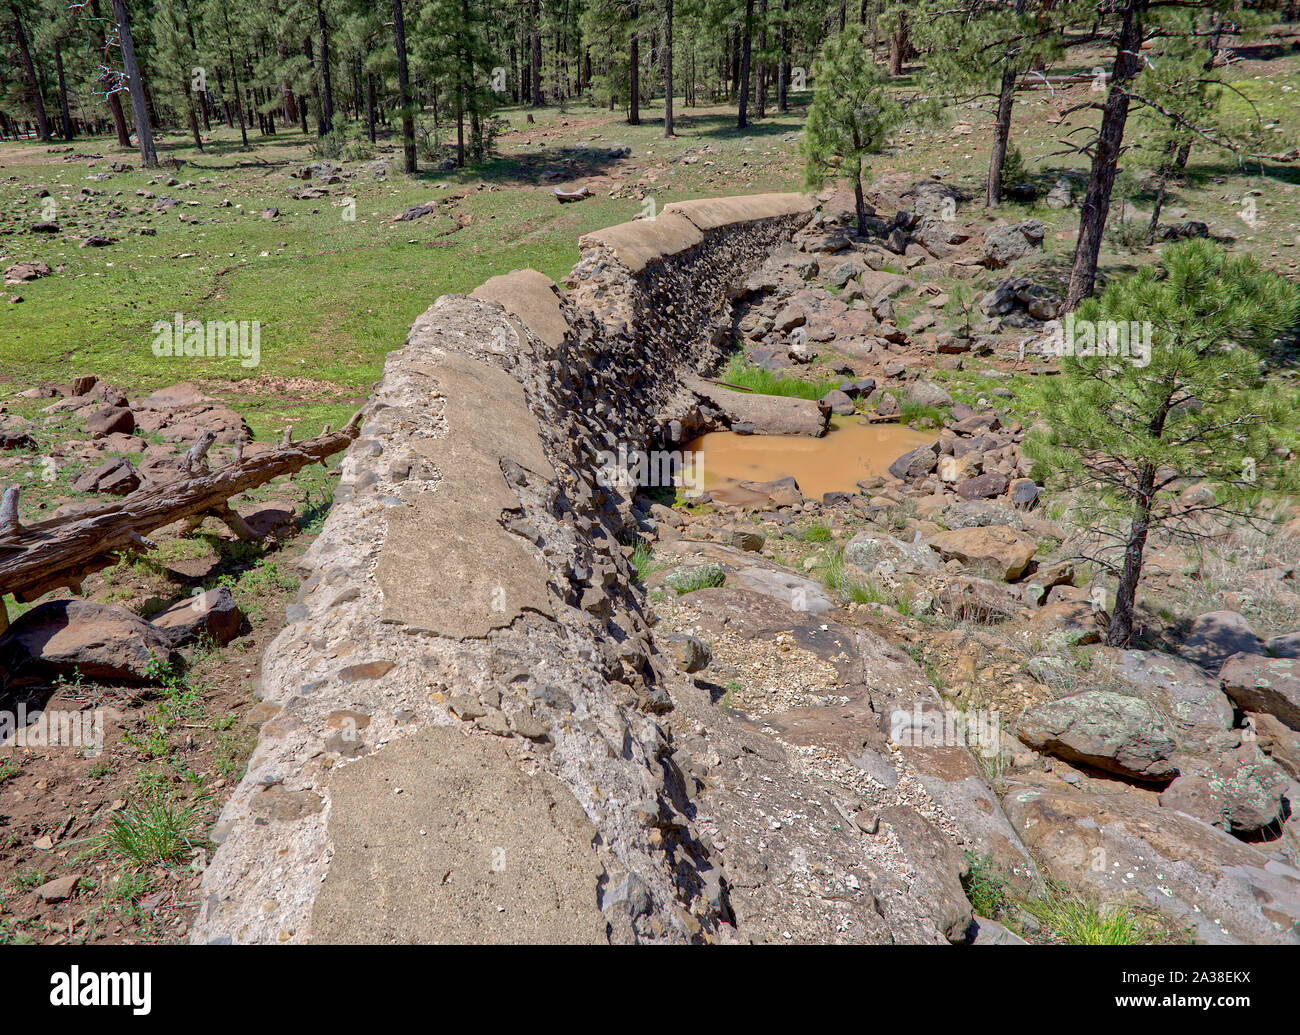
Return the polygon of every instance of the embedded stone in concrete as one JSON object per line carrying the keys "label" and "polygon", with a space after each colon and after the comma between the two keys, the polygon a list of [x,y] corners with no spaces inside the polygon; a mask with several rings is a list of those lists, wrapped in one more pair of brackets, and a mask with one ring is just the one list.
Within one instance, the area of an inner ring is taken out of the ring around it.
{"label": "embedded stone in concrete", "polygon": [[550,773],[525,774],[510,758],[501,740],[440,728],[391,742],[377,753],[339,769],[331,778],[332,806],[327,830],[334,849],[328,873],[311,911],[312,940],[317,943],[382,944],[447,943],[605,944],[606,922],[596,903],[599,866],[591,846],[594,830],[572,793]]}

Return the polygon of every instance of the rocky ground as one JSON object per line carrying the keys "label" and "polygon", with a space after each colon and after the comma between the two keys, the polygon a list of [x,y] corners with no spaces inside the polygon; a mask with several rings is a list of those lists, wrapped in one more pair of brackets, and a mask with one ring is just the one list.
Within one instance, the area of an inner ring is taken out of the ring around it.
{"label": "rocky ground", "polygon": [[[845,196],[827,196],[823,216],[748,281],[734,336],[747,362],[786,378],[843,381],[822,399],[835,412],[931,429],[934,440],[896,459],[885,476],[861,482],[857,492],[805,498],[794,479],[743,484],[748,502],[642,496],[644,536],[639,567],[663,635],[727,713],[804,752],[808,764],[854,787],[871,827],[904,787],[891,767],[873,765],[850,715],[861,692],[846,675],[834,629],[862,627],[906,648],[954,713],[969,719],[968,741],[1015,832],[1038,864],[1049,895],[1149,914],[1138,940],[1296,941],[1300,934],[1300,830],[1290,814],[1300,788],[1300,520],[1282,504],[1259,529],[1203,523],[1201,543],[1152,542],[1139,600],[1140,632],[1125,651],[1102,647],[1114,583],[1090,560],[1096,535],[1075,520],[1074,500],[1043,485],[1020,446],[1032,421],[1014,388],[1053,369],[1036,345],[1060,302],[1033,270],[1043,231],[1033,220],[1010,225],[965,216],[964,200],[940,180],[876,184],[870,236],[855,236]],[[998,920],[1032,941],[1064,938],[1059,911],[1015,895],[998,900]],[[961,833],[941,806],[930,810],[967,854],[970,881],[1016,883],[1013,860]],[[868,696],[896,676],[882,669],[865,673]],[[967,310],[949,304],[961,284],[973,286]],[[1186,483],[1179,498],[1193,507],[1203,489]]]}
{"label": "rocky ground", "polygon": [[[264,647],[279,629],[297,580],[292,567],[323,515],[332,472],[317,468],[235,497],[233,507],[263,539],[247,543],[212,518],[187,535],[179,523],[150,534],[155,549],[123,557],[116,566],[86,578],[81,597],[59,590],[33,606],[9,604],[11,627],[0,636],[0,680],[7,714],[77,713],[101,724],[72,748],[5,728],[0,762],[0,942],[184,941],[197,906],[197,884],[209,848],[206,830],[241,773],[261,720],[254,700]],[[19,401],[31,416],[3,415],[6,475],[23,489],[25,522],[76,514],[177,474],[184,452],[205,431],[217,437],[205,460],[214,467],[228,462],[238,445],[248,457],[270,446],[252,441],[241,416],[190,384],[178,384],[131,401],[125,390],[90,377],[24,392]]]}

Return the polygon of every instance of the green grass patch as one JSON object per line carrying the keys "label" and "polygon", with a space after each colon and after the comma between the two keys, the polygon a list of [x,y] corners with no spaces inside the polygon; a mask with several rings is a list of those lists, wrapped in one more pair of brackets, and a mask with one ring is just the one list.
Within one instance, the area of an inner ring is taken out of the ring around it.
{"label": "green grass patch", "polygon": [[719,380],[762,394],[818,400],[842,383],[842,378],[807,380],[781,376],[759,367],[748,364],[739,353],[732,357],[727,366],[718,376]]}
{"label": "green grass patch", "polygon": [[196,809],[184,803],[167,800],[160,795],[154,795],[141,802],[134,802],[112,815],[109,830],[91,840],[92,851],[113,855],[139,867],[183,862],[195,848],[204,848],[207,843],[202,833],[202,822]]}

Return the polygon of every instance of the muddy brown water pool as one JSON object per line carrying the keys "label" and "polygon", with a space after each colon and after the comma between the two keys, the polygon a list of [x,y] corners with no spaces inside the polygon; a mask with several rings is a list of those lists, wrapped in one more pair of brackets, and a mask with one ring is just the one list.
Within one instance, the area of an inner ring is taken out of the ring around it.
{"label": "muddy brown water pool", "polygon": [[934,441],[934,432],[922,432],[895,424],[872,424],[857,416],[832,417],[832,429],[823,437],[740,435],[733,432],[713,432],[694,439],[686,447],[704,489],[723,501],[745,502],[746,492],[738,486],[741,481],[765,482],[793,476],[804,495],[819,498],[829,491],[857,492],[857,481],[884,474],[895,459],[920,445]]}

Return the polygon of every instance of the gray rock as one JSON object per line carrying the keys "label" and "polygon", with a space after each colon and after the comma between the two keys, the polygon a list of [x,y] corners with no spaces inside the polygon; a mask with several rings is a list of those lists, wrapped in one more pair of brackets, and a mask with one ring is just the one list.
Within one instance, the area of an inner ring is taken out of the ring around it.
{"label": "gray rock", "polygon": [[1288,658],[1269,658],[1249,653],[1233,655],[1225,664],[1218,675],[1224,692],[1241,708],[1248,711],[1266,713],[1274,716],[1293,729],[1300,730],[1300,660]]}
{"label": "gray rock", "polygon": [[888,470],[893,477],[908,481],[922,478],[934,471],[938,460],[937,453],[932,445],[922,445],[904,454],[891,463]]}
{"label": "gray rock", "polygon": [[1300,631],[1290,633],[1274,636],[1267,640],[1265,646],[1269,654],[1276,657],[1300,659]]}
{"label": "gray rock", "polygon": [[907,386],[905,395],[908,400],[918,405],[933,407],[947,407],[953,404],[951,396],[942,388],[925,379],[919,378]]}
{"label": "gray rock", "polygon": [[905,572],[937,571],[939,566],[936,555],[923,543],[907,543],[892,537],[861,532],[856,535],[845,545],[843,554],[845,562],[855,566],[870,574],[888,576]]}
{"label": "gray rock", "polygon": [[828,406],[835,415],[852,415],[855,411],[854,401],[844,392],[836,389],[829,392],[823,397],[822,402]]}
{"label": "gray rock", "polygon": [[712,651],[705,642],[694,636],[683,634],[672,634],[665,638],[666,645],[674,657],[680,670],[689,674],[701,671],[712,662]]}
{"label": "gray rock", "polygon": [[1144,700],[1107,691],[1087,691],[1031,707],[1019,720],[1017,734],[1026,745],[1070,761],[1083,763],[1138,780],[1161,781],[1176,775],[1179,768],[1170,760],[1177,748],[1173,734],[1157,711]]}
{"label": "gray rock", "polygon": [[1180,650],[1182,656],[1211,671],[1216,671],[1233,655],[1239,653],[1263,655],[1263,647],[1257,635],[1242,615],[1232,611],[1215,611],[1195,617],[1190,624]]}
{"label": "gray rock", "polygon": [[1117,786],[1108,794],[1011,783],[1005,798],[1007,815],[1028,846],[1038,853],[1049,876],[1097,897],[1105,905],[1123,908],[1136,897],[1176,922],[1193,927],[1198,940],[1211,944],[1300,944],[1300,870],[1200,820],[1154,804],[1145,793]]}
{"label": "gray rock", "polygon": [[237,605],[229,588],[222,586],[193,596],[189,599],[176,604],[152,618],[152,624],[163,632],[174,646],[181,646],[206,638],[221,647],[237,637],[245,621],[244,613]]}
{"label": "gray rock", "polygon": [[1034,250],[1042,248],[1045,231],[1042,223],[1036,219],[1030,219],[1014,225],[992,229],[985,235],[984,260],[986,264],[994,268],[1001,268],[1027,256]]}
{"label": "gray rock", "polygon": [[1232,726],[1234,716],[1233,705],[1220,689],[1218,681],[1204,672],[1200,667],[1175,656],[1155,651],[1125,650],[1102,647],[1094,651],[1094,660],[1100,669],[1107,671],[1147,699],[1183,729],[1209,723],[1225,730]]}
{"label": "gray rock", "polygon": [[1176,809],[1239,836],[1254,836],[1284,819],[1284,796],[1291,779],[1281,767],[1264,755],[1253,742],[1213,758],[1187,760],[1179,776],[1161,793],[1159,800],[1162,807]]}

